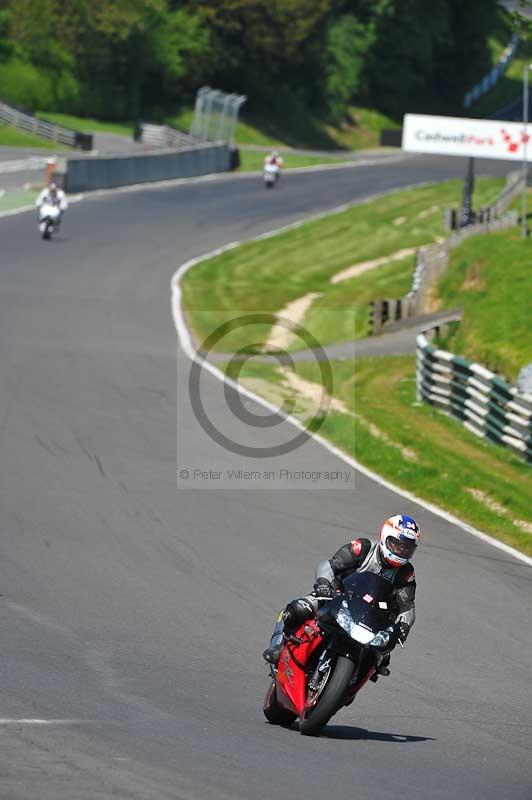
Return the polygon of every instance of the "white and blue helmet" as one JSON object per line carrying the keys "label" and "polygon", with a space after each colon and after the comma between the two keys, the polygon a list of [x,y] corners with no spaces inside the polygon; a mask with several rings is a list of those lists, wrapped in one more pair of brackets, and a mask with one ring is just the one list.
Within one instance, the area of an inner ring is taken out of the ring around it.
{"label": "white and blue helmet", "polygon": [[420,541],[420,528],[411,516],[399,514],[389,518],[384,522],[380,531],[378,542],[378,548],[383,560],[392,567],[400,567],[408,563],[414,554],[416,548]]}

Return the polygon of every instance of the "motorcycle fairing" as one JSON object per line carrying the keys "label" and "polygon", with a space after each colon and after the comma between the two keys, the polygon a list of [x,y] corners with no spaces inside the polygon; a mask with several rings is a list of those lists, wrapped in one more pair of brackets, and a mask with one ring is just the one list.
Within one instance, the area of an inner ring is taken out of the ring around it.
{"label": "motorcycle fairing", "polygon": [[346,609],[354,623],[376,633],[390,624],[393,601],[393,588],[390,583],[379,575],[372,573],[356,573],[342,580],[344,592],[334,599],[318,612],[318,617],[337,619]]}
{"label": "motorcycle fairing", "polygon": [[280,656],[276,677],[278,695],[283,695],[282,701],[283,705],[287,705],[299,716],[305,708],[307,691],[307,677],[305,669],[311,656],[323,642],[323,636],[315,620],[310,620],[302,625],[294,635],[301,640],[301,644],[290,642],[286,644]]}

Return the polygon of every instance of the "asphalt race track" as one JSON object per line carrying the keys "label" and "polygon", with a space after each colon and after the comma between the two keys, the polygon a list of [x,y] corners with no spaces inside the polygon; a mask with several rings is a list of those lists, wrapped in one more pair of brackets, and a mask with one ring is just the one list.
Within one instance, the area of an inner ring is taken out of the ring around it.
{"label": "asphalt race track", "polygon": [[[71,207],[58,240],[41,242],[31,213],[0,220],[0,505],[0,799],[91,800],[114,798],[210,800],[326,797],[497,800],[530,800],[532,789],[530,672],[532,599],[530,568],[358,474],[355,490],[298,488],[297,479],[280,488],[194,482],[192,489],[176,488],[176,464],[222,471],[240,461],[200,432],[188,398],[189,362],[178,349],[170,305],[170,277],[181,262],[226,243],[247,238],[315,212],[394,187],[464,173],[463,161],[408,158],[398,163],[286,176],[278,190],[267,194],[255,176],[93,198]],[[268,681],[261,657],[278,608],[311,585],[314,565],[359,531],[373,531],[384,517],[403,510],[417,516],[425,537],[417,557],[419,619],[406,649],[394,655],[392,676],[368,685],[350,708],[338,714],[321,739],[267,725],[260,709]],[[222,383],[207,375],[201,391],[216,424],[255,448],[269,445],[273,430],[243,425],[224,402]],[[308,442],[282,459],[290,469],[333,470],[347,466],[316,444]],[[285,422],[274,433],[291,437],[295,430]]]}

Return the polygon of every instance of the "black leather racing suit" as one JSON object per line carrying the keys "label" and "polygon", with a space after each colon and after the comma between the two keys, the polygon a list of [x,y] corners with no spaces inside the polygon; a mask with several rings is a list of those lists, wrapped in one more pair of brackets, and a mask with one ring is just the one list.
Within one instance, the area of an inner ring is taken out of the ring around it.
{"label": "black leather racing suit", "polygon": [[316,569],[316,583],[318,591],[305,596],[290,602],[280,616],[273,634],[270,647],[276,647],[282,642],[284,634],[291,635],[308,619],[314,616],[318,609],[320,602],[315,595],[319,592],[319,582],[328,581],[336,589],[341,589],[343,579],[354,572],[371,572],[379,574],[394,586],[393,598],[395,605],[395,624],[396,634],[392,647],[400,640],[405,641],[415,620],[415,599],[416,585],[414,569],[410,562],[400,567],[392,567],[381,560],[378,545],[365,538],[358,538],[342,546],[328,561],[320,562]]}

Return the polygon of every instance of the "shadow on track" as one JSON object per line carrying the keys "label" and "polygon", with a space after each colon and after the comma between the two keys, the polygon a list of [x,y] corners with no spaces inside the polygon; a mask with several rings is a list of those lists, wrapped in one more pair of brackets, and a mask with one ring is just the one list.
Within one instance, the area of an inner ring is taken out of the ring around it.
{"label": "shadow on track", "polygon": [[341,725],[328,725],[324,730],[322,734],[325,738],[344,740],[368,740],[401,743],[406,743],[426,741],[434,741],[433,737],[413,736],[375,731],[356,727]]}
{"label": "shadow on track", "polygon": [[[400,744],[416,742],[435,741],[434,737],[404,735],[399,733],[392,733],[377,731],[373,731],[357,727],[344,725],[327,725],[324,729],[316,738],[326,738],[335,740],[370,741],[390,742]],[[281,727],[278,729],[287,732],[300,733],[297,724]]]}

